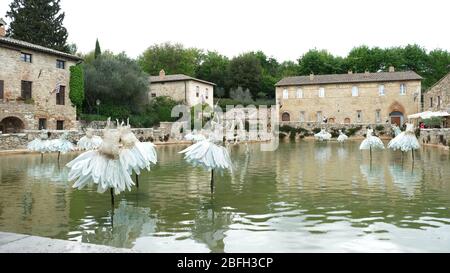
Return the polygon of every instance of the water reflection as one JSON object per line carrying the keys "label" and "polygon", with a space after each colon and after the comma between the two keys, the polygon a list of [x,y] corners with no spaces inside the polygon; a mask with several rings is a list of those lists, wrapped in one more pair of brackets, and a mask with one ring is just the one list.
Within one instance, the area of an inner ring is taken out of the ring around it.
{"label": "water reflection", "polygon": [[[413,168],[410,156],[401,160],[401,154],[385,150],[374,152],[371,165],[367,154],[358,150],[359,143],[350,141],[344,144],[302,141],[295,143],[283,143],[276,152],[260,152],[257,145],[252,145],[247,155],[244,146],[229,146],[234,166],[233,173],[217,177],[215,195],[211,197],[209,186],[210,173],[185,163],[178,153],[184,146],[158,146],[159,164],[140,176],[140,189],[120,195],[117,199],[118,203],[113,214],[108,195],[98,194],[94,188],[74,191],[66,181],[67,169],[57,167],[56,156],[46,155],[42,164],[38,155],[0,157],[0,230],[123,247],[149,252],[227,252],[374,251],[450,251],[450,239],[447,235],[450,227],[450,162],[448,152],[432,148],[423,149],[418,153]],[[68,154],[61,157],[61,166],[73,158],[76,154]]]}

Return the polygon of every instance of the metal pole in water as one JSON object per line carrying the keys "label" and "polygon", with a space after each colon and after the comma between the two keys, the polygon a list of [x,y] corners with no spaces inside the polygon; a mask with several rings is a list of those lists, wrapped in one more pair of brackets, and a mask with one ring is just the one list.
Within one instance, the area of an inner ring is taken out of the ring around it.
{"label": "metal pole in water", "polygon": [[60,157],[61,152],[59,150],[58,152],[58,158],[57,160],[59,163]]}
{"label": "metal pole in water", "polygon": [[113,188],[110,188],[111,200],[112,207],[114,207],[114,197]]}
{"label": "metal pole in water", "polygon": [[138,189],[139,187],[139,178],[138,174],[135,174],[136,186]]}
{"label": "metal pole in water", "polygon": [[213,194],[214,188],[214,171],[212,168],[211,173],[211,194]]}

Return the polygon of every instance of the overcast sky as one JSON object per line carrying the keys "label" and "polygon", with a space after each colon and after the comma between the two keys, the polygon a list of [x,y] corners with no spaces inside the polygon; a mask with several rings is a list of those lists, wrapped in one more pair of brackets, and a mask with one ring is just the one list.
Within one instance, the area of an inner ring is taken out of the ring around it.
{"label": "overcast sky", "polygon": [[[334,54],[344,56],[355,46],[365,44],[371,46],[389,47],[416,43],[422,45],[428,50],[438,48],[450,50],[449,19],[450,1],[440,0],[412,1],[392,0],[364,1],[360,0],[312,0],[306,1],[272,0],[161,0],[157,1],[131,0],[62,0],[61,5],[66,17],[64,24],[69,32],[69,41],[77,44],[79,51],[86,52],[92,50],[98,37],[102,48],[116,52],[125,51],[130,57],[136,57],[152,44],[166,42],[179,42],[188,47],[196,47],[208,50],[215,50],[230,57],[252,50],[261,50],[280,61],[296,59],[311,48],[325,49]],[[4,17],[11,0],[0,0],[0,17]]]}

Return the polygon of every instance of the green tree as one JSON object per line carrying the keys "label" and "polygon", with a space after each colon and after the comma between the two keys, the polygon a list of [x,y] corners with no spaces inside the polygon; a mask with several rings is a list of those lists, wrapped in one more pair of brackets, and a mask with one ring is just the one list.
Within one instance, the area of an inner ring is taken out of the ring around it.
{"label": "green tree", "polygon": [[428,66],[427,64],[428,70],[424,74],[424,79],[422,83],[423,90],[426,90],[438,81],[448,73],[450,72],[450,52],[440,49],[436,49],[428,52]]}
{"label": "green tree", "polygon": [[300,75],[309,75],[310,73],[319,74],[328,74],[343,73],[344,70],[342,58],[334,56],[325,50],[312,49],[305,53],[302,57],[298,59],[299,66],[298,71]]}
{"label": "green tree", "polygon": [[202,54],[201,50],[194,48],[185,48],[180,44],[175,44],[166,43],[150,46],[138,59],[138,63],[144,71],[151,75],[157,75],[161,69],[165,70],[166,74],[185,74],[191,76],[195,76],[197,68],[200,64]]}
{"label": "green tree", "polygon": [[98,40],[97,38],[95,46],[94,57],[95,59],[99,57],[101,54],[101,50],[100,45]]}
{"label": "green tree", "polygon": [[263,78],[262,75],[263,70],[259,59],[253,52],[249,52],[240,55],[234,58],[230,62],[228,72],[228,85],[232,88],[236,88],[241,87],[244,89],[249,89],[254,98],[260,92]]}
{"label": "green tree", "polygon": [[202,60],[200,64],[197,68],[196,77],[208,81],[212,82],[216,84],[215,93],[219,89],[227,89],[226,80],[227,82],[227,69],[230,61],[227,57],[220,54],[214,51],[209,51],[204,55],[202,56]]}
{"label": "green tree", "polygon": [[11,19],[10,27],[7,32],[7,35],[12,38],[25,41],[64,52],[70,52],[70,47],[67,43],[68,32],[67,31],[63,24],[65,13],[60,11],[60,0],[13,0],[9,7],[11,8],[5,15]]}
{"label": "green tree", "polygon": [[81,65],[70,66],[70,83],[69,81],[70,88],[69,97],[71,101],[77,108],[77,114],[81,113],[82,107],[83,102],[85,97],[84,90],[84,77],[83,66]]}
{"label": "green tree", "polygon": [[88,113],[96,113],[97,108],[96,103],[97,99],[101,101],[100,109],[99,113],[108,116],[124,118],[131,114],[141,113],[144,105],[148,102],[147,94],[148,90],[148,76],[140,69],[135,60],[130,59],[123,53],[115,55],[109,52],[105,52],[90,64],[84,64],[85,76],[85,107]]}

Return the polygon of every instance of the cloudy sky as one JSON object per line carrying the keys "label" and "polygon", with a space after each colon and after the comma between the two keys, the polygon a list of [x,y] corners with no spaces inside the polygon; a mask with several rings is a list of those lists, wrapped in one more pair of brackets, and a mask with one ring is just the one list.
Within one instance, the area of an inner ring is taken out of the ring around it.
{"label": "cloudy sky", "polygon": [[[336,55],[345,56],[353,46],[363,45],[387,47],[418,43],[427,49],[442,48],[450,51],[449,19],[450,1],[438,0],[415,1],[389,0],[364,1],[360,0],[314,0],[305,1],[283,0],[161,0],[157,1],[131,0],[62,0],[61,5],[66,14],[65,25],[69,32],[69,42],[75,42],[81,52],[87,52],[93,49],[97,36],[103,49],[109,49],[115,52],[125,51],[129,56],[136,57],[152,44],[166,42],[179,42],[188,47],[196,47],[208,50],[214,50],[231,57],[246,51],[261,50],[281,61],[294,60],[311,48],[325,49]],[[0,18],[4,16],[11,0],[0,0]]]}

